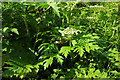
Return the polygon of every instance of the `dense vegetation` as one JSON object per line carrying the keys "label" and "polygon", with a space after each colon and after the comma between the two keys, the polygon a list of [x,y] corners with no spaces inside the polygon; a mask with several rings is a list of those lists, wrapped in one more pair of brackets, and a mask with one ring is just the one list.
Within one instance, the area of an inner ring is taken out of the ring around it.
{"label": "dense vegetation", "polygon": [[120,78],[120,66],[119,62],[120,62],[118,51],[118,43],[119,39],[118,32],[119,25],[118,8],[118,3],[96,3],[91,2],[87,3],[75,2],[39,2],[41,3],[33,2],[29,2],[31,3],[25,2],[3,2],[2,5],[2,58],[3,58],[2,62],[3,70],[3,79],[9,78],[14,80],[19,78],[24,79],[55,79],[64,78],[68,79],[83,78]]}

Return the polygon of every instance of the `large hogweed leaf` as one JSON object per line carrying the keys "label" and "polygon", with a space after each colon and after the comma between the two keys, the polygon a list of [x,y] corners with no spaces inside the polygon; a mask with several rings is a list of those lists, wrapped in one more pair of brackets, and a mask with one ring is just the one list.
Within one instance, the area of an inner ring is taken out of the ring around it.
{"label": "large hogweed leaf", "polygon": [[[54,57],[55,59],[56,57],[57,62],[61,64],[62,66],[63,61],[63,57],[61,55],[57,54],[50,54],[46,55],[42,55],[40,58],[41,60],[44,59],[43,63],[42,61],[40,62],[36,65],[34,66],[37,68],[40,66],[38,65],[43,65],[44,66],[44,70],[45,70],[50,66],[52,65]],[[47,57],[48,59],[46,59]],[[50,58],[48,58],[48,57],[49,57]]]}
{"label": "large hogweed leaf", "polygon": [[113,57],[115,57],[113,58],[117,61],[120,61],[119,57],[119,53],[117,49],[115,48],[113,49],[109,49],[110,52],[112,52],[108,55]]}
{"label": "large hogweed leaf", "polygon": [[[30,64],[26,65],[23,66],[22,63],[21,63],[14,61],[10,61],[12,62],[5,62],[6,64],[11,66],[13,67],[5,67],[6,70],[7,68],[7,70],[3,72],[3,76],[10,77],[8,76],[12,77],[14,76],[18,77],[18,75],[21,79],[22,78],[24,77],[31,72],[32,72],[33,67],[34,69],[33,65]],[[24,74],[23,75],[23,73],[24,73]],[[8,75],[8,74],[9,74],[10,75]],[[22,77],[21,76],[22,74]]]}
{"label": "large hogweed leaf", "polygon": [[86,44],[85,47],[86,51],[89,52],[90,51],[89,44]]}
{"label": "large hogweed leaf", "polygon": [[[43,62],[44,70],[48,68],[50,65],[51,67],[51,65],[53,62],[53,58],[56,58],[58,63],[60,63],[62,66],[63,61],[63,57],[58,54],[56,53],[58,53],[58,49],[56,45],[54,44],[46,43],[41,44],[38,48],[39,49],[38,52],[40,54],[44,54],[40,56],[39,59],[42,60],[43,58],[44,61]],[[41,63],[42,63],[42,62],[41,61]]]}
{"label": "large hogweed leaf", "polygon": [[49,67],[50,64],[50,67],[53,62],[53,57],[48,58],[50,59],[46,59],[42,62],[45,62],[44,66],[44,70]]}
{"label": "large hogweed leaf", "polygon": [[75,52],[77,51],[79,53],[80,57],[82,57],[84,53],[84,51],[83,46],[76,46],[76,48],[72,51]]}
{"label": "large hogweed leaf", "polygon": [[[67,57],[67,56],[71,50],[72,48],[74,53],[75,52],[77,51],[81,57],[82,57],[85,51],[85,50],[90,53],[91,50],[95,51],[96,50],[100,48],[96,43],[98,43],[94,40],[99,39],[99,38],[94,32],[92,36],[92,34],[85,34],[81,33],[82,31],[71,28],[67,27],[69,28],[64,29],[63,31],[59,30],[59,31],[65,40],[69,40],[69,42],[72,42],[70,44],[72,43],[72,47],[71,44],[70,46],[66,46],[65,48],[65,46],[61,48],[60,53],[64,53],[64,56]],[[75,35],[74,34],[76,34],[76,38]]]}
{"label": "large hogweed leaf", "polygon": [[68,55],[72,48],[69,46],[63,46],[60,51],[59,53],[61,53],[67,58]]}
{"label": "large hogweed leaf", "polygon": [[57,62],[59,62],[62,66],[63,61],[63,57],[58,54],[57,53],[56,59],[57,57]]}
{"label": "large hogweed leaf", "polygon": [[96,43],[95,39],[99,39],[99,38],[94,32],[92,36],[92,34],[83,35],[84,39],[85,37],[84,44],[85,42],[84,46],[86,51],[89,52],[91,51],[89,50],[94,50],[92,51],[97,50],[101,48],[96,44],[97,42]]}
{"label": "large hogweed leaf", "polygon": [[74,51],[73,49],[73,51],[76,52],[77,51],[80,55],[82,57],[85,51],[85,50],[90,53],[91,50],[95,51],[96,50],[100,48],[98,45],[94,44],[92,43],[94,42],[90,42],[87,40],[82,39],[78,41],[73,40],[72,42]]}
{"label": "large hogweed leaf", "polygon": [[40,53],[42,54],[44,53],[49,54],[55,52],[59,51],[58,50],[57,46],[54,44],[45,43],[41,44],[38,48],[38,53],[42,52]]}
{"label": "large hogweed leaf", "polygon": [[83,47],[81,46],[82,47],[78,47],[79,55],[82,57],[84,53]]}
{"label": "large hogweed leaf", "polygon": [[51,2],[53,3],[50,2],[46,2],[48,3],[36,3],[35,9],[37,9],[39,6],[42,10],[43,7],[44,9],[47,8],[45,11],[46,11],[51,7],[54,9],[58,17],[59,16],[60,18],[60,14],[59,11],[60,13],[59,8],[61,7],[58,7],[56,2]]}
{"label": "large hogweed leaf", "polygon": [[107,78],[107,72],[103,72],[105,71],[101,72],[99,69],[95,70],[95,68],[90,68],[88,72],[88,75],[84,78],[93,78],[91,77],[96,78]]}
{"label": "large hogweed leaf", "polygon": [[[59,62],[62,66],[63,61],[63,57],[58,54],[54,54],[54,55],[49,57],[49,59],[45,59],[43,62],[44,70],[47,70],[45,69],[52,65],[54,57],[55,59],[56,57],[58,64]],[[41,61],[40,65],[42,63]],[[45,58],[46,58],[46,57],[45,56]]]}
{"label": "large hogweed leaf", "polygon": [[37,9],[39,6],[42,10],[42,8],[48,8],[50,6],[46,3],[36,3],[35,9]]}
{"label": "large hogweed leaf", "polygon": [[56,14],[60,17],[60,14],[58,8],[59,10],[59,8],[56,3],[57,2],[49,3],[48,1],[48,5],[49,5],[55,10]]}

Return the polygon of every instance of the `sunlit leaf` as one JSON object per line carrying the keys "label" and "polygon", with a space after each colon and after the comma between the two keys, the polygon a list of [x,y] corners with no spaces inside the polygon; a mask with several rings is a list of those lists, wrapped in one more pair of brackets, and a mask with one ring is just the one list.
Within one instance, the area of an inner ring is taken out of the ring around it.
{"label": "sunlit leaf", "polygon": [[11,31],[17,34],[18,36],[19,34],[19,33],[17,29],[18,28],[12,28]]}

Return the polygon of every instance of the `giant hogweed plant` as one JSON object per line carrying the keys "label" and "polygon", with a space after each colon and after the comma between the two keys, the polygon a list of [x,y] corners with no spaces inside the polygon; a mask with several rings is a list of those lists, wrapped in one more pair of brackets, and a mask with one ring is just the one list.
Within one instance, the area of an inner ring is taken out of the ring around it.
{"label": "giant hogweed plant", "polygon": [[[116,48],[111,48],[108,50],[104,50],[102,44],[102,42],[97,34],[94,33],[93,32],[89,33],[85,32],[90,28],[85,26],[77,26],[81,24],[80,23],[76,21],[77,22],[73,25],[75,26],[70,25],[68,26],[63,24],[65,23],[69,24],[73,24],[76,19],[75,15],[74,10],[76,11],[76,5],[71,3],[66,3],[65,2],[66,8],[60,8],[64,3],[58,3],[61,4],[58,8],[56,3],[49,3],[49,1],[46,5],[46,3],[32,3],[36,5],[36,6],[29,7],[28,4],[24,4],[18,5],[20,4],[10,3],[15,6],[9,7],[3,11],[7,15],[11,14],[8,18],[4,13],[3,18],[3,24],[4,22],[3,29],[3,33],[4,37],[3,42],[3,51],[6,52],[3,56],[3,65],[4,67],[3,76],[7,77],[18,78],[18,77],[22,79],[27,78],[35,78],[39,79],[44,78],[50,79],[51,78],[101,78],[112,78],[110,77],[118,78],[119,76],[119,65],[118,52]],[[39,17],[33,13],[29,13],[30,11],[34,11],[33,8],[38,8],[38,6],[41,12],[39,13],[41,14],[43,10],[42,19],[42,21],[39,21],[40,17]],[[85,17],[86,12],[80,8],[82,16]],[[17,17],[19,17],[15,14],[19,14],[21,17],[19,22],[17,18]],[[62,18],[62,22],[58,23],[59,21],[58,16]],[[73,21],[70,17],[71,16],[75,17]],[[22,9],[21,10],[21,6],[27,6]],[[64,13],[64,10],[68,10],[69,11]],[[80,28],[86,28],[88,29],[86,30]],[[6,12],[10,10],[12,11],[7,13]],[[11,24],[12,20],[14,20],[15,21]],[[37,23],[38,23],[40,27],[39,29]],[[25,30],[23,27],[20,26],[25,26]],[[101,45],[99,44],[100,40],[101,41]],[[28,41],[28,37],[30,40],[32,41]],[[59,26],[57,27],[52,27],[54,26]],[[16,41],[11,41],[14,39]],[[6,26],[10,26],[11,27],[6,27]],[[15,28],[12,26],[16,26]],[[67,28],[63,28],[67,26]],[[79,10],[78,13],[76,14],[79,14]],[[68,7],[71,6],[70,8]],[[58,11],[60,10],[61,12]],[[13,11],[14,13],[11,12]],[[68,12],[71,11],[70,13]],[[55,23],[57,22],[58,24]]]}
{"label": "giant hogweed plant", "polygon": [[[75,59],[77,56],[84,57],[84,55],[85,51],[90,52],[92,50],[94,51],[100,48],[96,43],[95,39],[96,39],[100,38],[94,34],[93,35],[89,34],[87,35],[83,33],[82,32],[82,31],[71,28],[67,27],[69,28],[64,29],[63,31],[59,30],[58,30],[61,34],[61,38],[63,42],[63,45],[66,44],[68,45],[66,46],[62,46],[60,49],[60,52],[57,47],[58,46],[54,46],[56,45],[56,41],[55,44],[44,43],[39,46],[39,54],[41,51],[41,55],[39,59],[44,61],[42,62],[41,62],[44,67],[45,71],[53,62],[54,57],[55,58],[57,59],[57,63],[58,61],[62,66],[64,62],[64,60],[69,56],[67,55],[71,56],[72,59]],[[67,44],[68,42],[70,44]],[[76,53],[78,54],[75,54]]]}
{"label": "giant hogweed plant", "polygon": [[[66,42],[69,41],[69,44],[66,46],[62,46],[59,52],[63,57],[64,55],[64,61],[68,56],[70,57],[69,60],[71,63],[67,63],[70,64],[72,64],[71,60],[74,61],[75,58],[79,56],[80,59],[77,59],[81,61],[79,63],[79,61],[74,64],[76,67],[77,68],[73,68],[67,69],[66,73],[62,73],[62,69],[54,69],[54,71],[55,73],[50,76],[53,78],[58,78],[58,76],[62,74],[63,75],[59,77],[62,78],[111,78],[111,74],[112,76],[115,72],[114,78],[118,78],[118,77],[120,73],[113,69],[119,67],[119,61],[120,61],[118,57],[119,53],[118,53],[117,49],[114,48],[104,52],[104,48],[103,50],[102,47],[99,46],[97,41],[99,38],[96,33],[90,34],[88,34],[82,33],[82,31],[71,28],[67,27],[69,28],[64,29],[63,31],[59,30],[60,34],[61,32],[62,39],[66,40]],[[81,64],[84,63],[88,63],[89,68],[83,68],[82,66],[86,67],[84,66],[87,64]],[[84,61],[84,59],[89,59],[86,61]],[[106,69],[110,69],[108,71],[104,70]],[[102,59],[106,61],[102,61],[101,57],[102,58],[104,58]],[[100,66],[99,66],[100,64],[105,64]],[[108,68],[104,68],[103,70],[103,66]],[[97,62],[99,63],[97,64],[96,62]],[[114,67],[114,68],[112,67],[113,65]],[[99,60],[97,61],[95,60]],[[109,61],[111,62],[108,62]],[[113,64],[114,63],[116,64]]]}
{"label": "giant hogweed plant", "polygon": [[[80,55],[82,58],[82,54],[83,55],[85,51],[84,50],[86,50],[88,52],[90,52],[90,50],[93,50],[101,48],[96,44],[95,39],[96,39],[100,38],[94,34],[93,35],[95,36],[90,35],[92,34],[87,34],[87,35],[83,33],[82,32],[82,31],[71,28],[67,27],[69,28],[64,29],[63,31],[59,30],[60,34],[61,32],[62,38],[63,39],[67,41],[69,41],[69,45],[67,46],[63,46],[60,51],[61,54],[63,50],[63,53],[65,49],[66,54],[64,53],[66,56],[67,58],[67,53],[71,50],[70,49],[74,51],[72,52],[76,52],[77,51]],[[68,52],[67,51],[68,49]]]}

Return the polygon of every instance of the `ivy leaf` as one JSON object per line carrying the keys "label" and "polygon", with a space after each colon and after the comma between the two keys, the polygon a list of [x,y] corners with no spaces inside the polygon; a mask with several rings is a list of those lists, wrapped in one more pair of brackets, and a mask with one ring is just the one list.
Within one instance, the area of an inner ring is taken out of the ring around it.
{"label": "ivy leaf", "polygon": [[49,5],[55,10],[57,15],[60,17],[60,14],[58,9],[60,8],[58,7],[57,6],[55,2],[53,3],[48,3],[48,5]]}
{"label": "ivy leaf", "polygon": [[49,57],[51,58],[44,60],[45,64],[44,65],[44,69],[45,71],[47,67],[48,69],[49,64],[50,65],[50,67],[53,62],[53,57]]}

